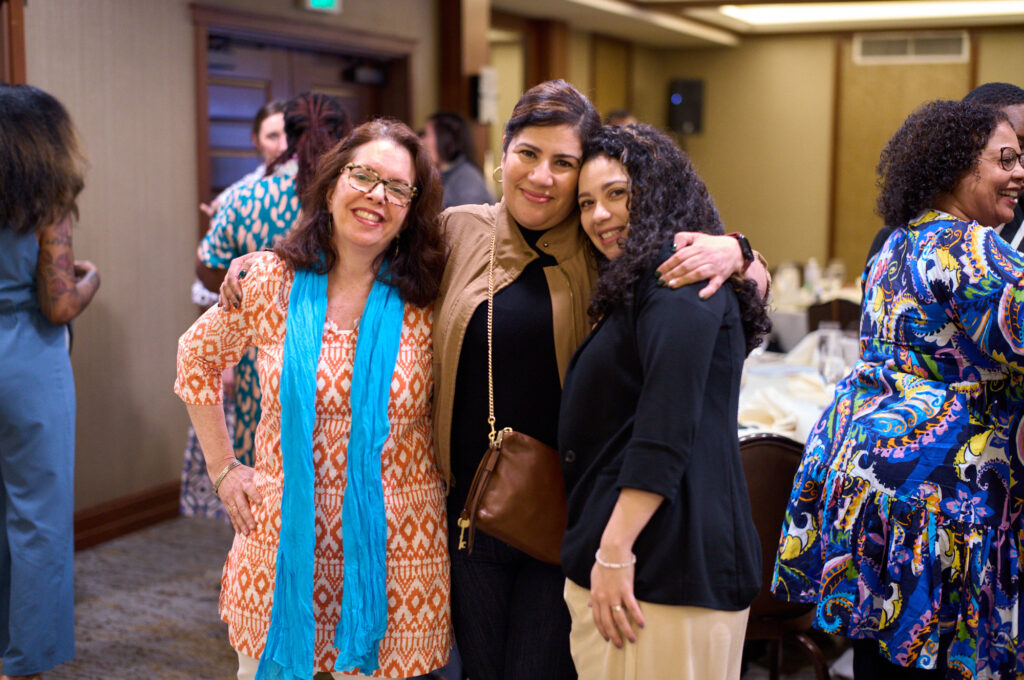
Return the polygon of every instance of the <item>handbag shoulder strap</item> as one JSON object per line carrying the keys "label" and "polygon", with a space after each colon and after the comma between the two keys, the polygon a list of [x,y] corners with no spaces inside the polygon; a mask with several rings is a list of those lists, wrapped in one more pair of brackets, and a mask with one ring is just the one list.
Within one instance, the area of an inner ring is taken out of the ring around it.
{"label": "handbag shoulder strap", "polygon": [[489,411],[488,420],[490,431],[488,435],[489,442],[492,447],[497,445],[500,449],[501,433],[497,432],[495,427],[496,421],[494,409],[493,372],[493,309],[494,287],[494,269],[496,254],[496,241],[497,223],[492,228],[492,233],[488,274],[487,322],[488,394],[488,407]]}

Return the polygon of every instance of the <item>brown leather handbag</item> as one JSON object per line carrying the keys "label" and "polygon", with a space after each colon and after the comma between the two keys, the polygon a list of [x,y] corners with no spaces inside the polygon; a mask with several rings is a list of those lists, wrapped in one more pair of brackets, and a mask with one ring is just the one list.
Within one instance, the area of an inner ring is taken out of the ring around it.
{"label": "brown leather handbag", "polygon": [[[543,562],[560,565],[560,550],[567,523],[567,505],[559,455],[555,449],[529,436],[506,427],[499,431],[495,429],[492,364],[493,278],[496,238],[496,229],[492,233],[488,286],[487,330],[488,335],[489,447],[474,476],[464,508],[459,517],[460,536],[459,549],[467,549],[471,555],[477,528]],[[469,533],[467,545],[465,534]]]}

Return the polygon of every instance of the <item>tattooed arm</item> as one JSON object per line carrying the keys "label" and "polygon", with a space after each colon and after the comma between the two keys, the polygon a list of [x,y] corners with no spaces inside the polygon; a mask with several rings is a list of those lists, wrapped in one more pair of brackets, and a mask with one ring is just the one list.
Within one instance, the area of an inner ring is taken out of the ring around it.
{"label": "tattooed arm", "polygon": [[40,247],[37,268],[37,294],[42,314],[53,324],[66,324],[80,314],[92,299],[100,285],[99,271],[90,261],[75,261],[72,246],[70,218],[65,218],[37,233]]}

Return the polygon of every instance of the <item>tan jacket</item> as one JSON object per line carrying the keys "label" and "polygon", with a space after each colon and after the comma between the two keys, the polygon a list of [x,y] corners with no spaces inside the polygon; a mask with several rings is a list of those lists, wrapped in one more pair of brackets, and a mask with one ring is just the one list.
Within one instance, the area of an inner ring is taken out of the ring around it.
{"label": "tan jacket", "polygon": [[[450,251],[435,308],[433,335],[434,359],[434,388],[433,419],[439,466],[444,479],[452,483],[450,444],[451,440],[453,403],[462,342],[469,322],[476,308],[487,300],[488,270],[492,229],[496,228],[495,293],[515,281],[527,265],[538,256],[523,238],[502,201],[495,205],[468,205],[451,208],[443,213],[441,219]],[[538,242],[538,248],[556,259],[559,265],[543,268],[551,295],[555,347],[560,379],[564,379],[572,355],[591,329],[586,310],[597,275],[596,266],[575,212],[567,220],[551,229]],[[478,370],[486,372],[486,365],[481,365]],[[500,427],[501,415],[496,413]]]}

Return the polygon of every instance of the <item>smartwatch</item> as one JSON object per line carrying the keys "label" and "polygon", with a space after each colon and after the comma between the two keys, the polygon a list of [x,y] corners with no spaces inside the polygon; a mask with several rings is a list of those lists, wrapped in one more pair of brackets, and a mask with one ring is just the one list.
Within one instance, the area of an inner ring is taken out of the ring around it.
{"label": "smartwatch", "polygon": [[754,253],[746,237],[742,234],[738,232],[733,232],[726,235],[733,237],[739,244],[744,262],[743,271],[745,273],[755,259]]}

